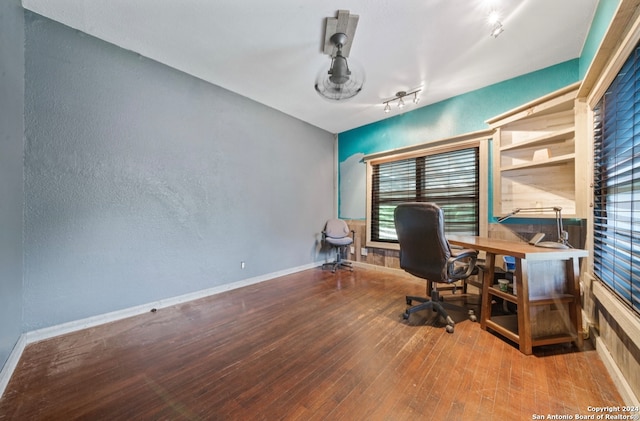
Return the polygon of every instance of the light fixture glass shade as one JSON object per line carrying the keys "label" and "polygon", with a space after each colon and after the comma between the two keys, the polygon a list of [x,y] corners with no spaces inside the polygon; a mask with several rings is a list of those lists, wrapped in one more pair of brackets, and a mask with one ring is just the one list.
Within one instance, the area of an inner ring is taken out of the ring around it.
{"label": "light fixture glass shade", "polygon": [[389,104],[387,102],[384,108],[384,112],[387,113],[389,113],[391,110],[391,108]]}
{"label": "light fixture glass shade", "polygon": [[403,100],[403,98],[400,98],[398,102],[398,108],[404,108],[405,104]]}
{"label": "light fixture glass shade", "polygon": [[349,99],[357,95],[363,88],[365,80],[364,71],[357,63],[349,62],[339,51],[335,58],[333,59],[329,70],[321,70],[315,82],[315,89],[318,94],[327,99],[337,101]]}

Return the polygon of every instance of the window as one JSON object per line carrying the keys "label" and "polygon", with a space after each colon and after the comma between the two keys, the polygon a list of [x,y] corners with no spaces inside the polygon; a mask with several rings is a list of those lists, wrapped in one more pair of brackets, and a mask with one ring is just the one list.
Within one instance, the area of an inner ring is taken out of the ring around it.
{"label": "window", "polygon": [[636,47],[631,55],[594,109],[594,274],[619,297],[638,315],[640,315],[640,45]]}
{"label": "window", "polygon": [[400,203],[413,201],[434,202],[442,208],[445,216],[445,225],[447,234],[479,235],[479,148],[476,146],[443,152],[428,154],[402,159],[385,161],[371,164],[370,189],[370,212],[368,216],[371,241],[379,242],[397,243],[393,214],[396,206]]}

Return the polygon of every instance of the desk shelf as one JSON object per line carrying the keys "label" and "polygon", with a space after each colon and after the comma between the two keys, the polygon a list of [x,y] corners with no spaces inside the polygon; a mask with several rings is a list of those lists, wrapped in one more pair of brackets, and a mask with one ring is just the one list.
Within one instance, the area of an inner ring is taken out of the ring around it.
{"label": "desk shelf", "polygon": [[495,331],[505,337],[518,344],[520,343],[520,338],[518,330],[518,322],[517,315],[503,315],[501,316],[495,316],[490,318],[486,320],[486,327]]}
{"label": "desk shelf", "polygon": [[575,300],[574,296],[569,294],[560,294],[550,297],[531,297],[529,301],[531,306],[536,306],[549,305],[561,303],[573,303]]}
{"label": "desk shelf", "polygon": [[[487,320],[486,321],[486,327],[494,331],[504,337],[518,344],[522,341],[518,331],[518,322],[517,315],[503,315],[501,316],[494,316]],[[565,334],[559,334],[533,337],[531,341],[532,347],[572,342],[577,342],[577,335],[569,333]]]}
{"label": "desk shelf", "polygon": [[[574,296],[570,294],[559,294],[554,296],[544,297],[529,297],[529,306],[539,306],[555,304],[562,303],[570,303],[574,302]],[[495,297],[503,298],[502,299],[512,303],[517,304],[518,302],[517,296],[510,292],[504,292],[499,289],[497,285],[495,285],[489,288],[489,294]]]}
{"label": "desk shelf", "polygon": [[494,286],[489,288],[489,294],[496,297],[502,298],[502,299],[512,303],[517,304],[517,296],[511,293],[502,291],[496,286]]}
{"label": "desk shelf", "polygon": [[[511,315],[499,315],[487,317],[485,322],[487,328],[492,330],[515,343],[520,344],[522,339],[518,330],[518,314]],[[577,335],[573,333],[561,333],[559,334],[533,336],[531,339],[531,346],[539,346],[571,342],[577,342]],[[571,294],[560,294],[552,297],[531,297],[528,304],[530,307],[574,303],[575,299]],[[493,297],[500,298],[511,303],[518,304],[518,297],[510,292],[502,292],[497,285],[488,288],[489,300]]]}
{"label": "desk shelf", "polygon": [[556,344],[572,342],[577,342],[577,334],[558,334],[556,335],[552,335],[536,337],[532,338],[532,346],[540,346]]}
{"label": "desk shelf", "polygon": [[[583,342],[579,280],[579,259],[589,256],[587,251],[578,249],[555,249],[536,247],[523,242],[518,242],[482,237],[460,236],[449,235],[448,239],[450,243],[459,246],[484,251],[486,254],[482,295],[480,325],[483,330],[489,329],[516,343],[522,353],[529,355],[533,353],[532,348],[536,346],[573,342],[580,348]],[[494,280],[496,261],[498,255],[509,255],[515,257],[516,263],[517,295],[511,294],[512,290],[505,292],[493,284]],[[492,315],[492,302],[498,298],[517,305],[517,314],[499,315]]]}

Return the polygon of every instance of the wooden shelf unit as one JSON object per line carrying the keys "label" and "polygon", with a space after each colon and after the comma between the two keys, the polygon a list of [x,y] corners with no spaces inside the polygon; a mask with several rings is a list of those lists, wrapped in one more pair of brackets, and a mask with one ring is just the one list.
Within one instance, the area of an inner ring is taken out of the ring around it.
{"label": "wooden shelf unit", "polygon": [[[576,140],[576,120],[581,118],[580,114],[582,109],[576,100],[579,83],[576,83],[486,121],[495,131],[493,153],[493,189],[494,193],[493,214],[497,216],[506,215],[516,208],[547,208],[557,206],[562,208],[563,217],[576,218],[584,218],[586,210],[581,193],[575,193],[584,187],[583,165],[576,165],[576,162],[581,162],[586,153]],[[552,212],[541,212],[540,215],[526,215],[526,217],[554,217]]]}

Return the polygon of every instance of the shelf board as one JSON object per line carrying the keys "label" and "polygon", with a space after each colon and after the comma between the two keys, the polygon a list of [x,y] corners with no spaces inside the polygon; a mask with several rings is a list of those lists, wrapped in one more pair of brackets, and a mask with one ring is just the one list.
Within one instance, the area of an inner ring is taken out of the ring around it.
{"label": "shelf board", "polygon": [[508,292],[504,292],[500,290],[497,286],[493,286],[489,288],[489,293],[494,296],[499,297],[507,301],[517,304],[517,296],[514,295]]}
{"label": "shelf board", "polygon": [[[510,340],[516,343],[520,343],[520,336],[518,332],[518,326],[517,315],[506,315],[504,316],[494,316],[487,320],[486,321],[486,327],[500,334]],[[558,334],[532,337],[532,347],[548,345],[571,342],[575,342],[578,336],[574,333],[562,333]]]}
{"label": "shelf board", "polygon": [[559,109],[569,109],[573,107],[577,92],[581,82],[575,82],[575,83],[560,89],[516,108],[485,121],[492,128],[501,127],[514,121],[521,120],[533,116],[555,112]]}
{"label": "shelf board", "polygon": [[570,303],[575,301],[574,297],[570,294],[561,294],[551,297],[530,297],[530,306],[535,306],[548,305],[560,303]]}
{"label": "shelf board", "polygon": [[516,343],[520,343],[520,338],[518,332],[518,321],[516,315],[508,315],[504,316],[494,316],[487,320],[486,321],[486,327],[493,330]]}
{"label": "shelf board", "polygon": [[556,344],[571,342],[577,342],[577,335],[569,333],[564,334],[559,334],[555,335],[545,336],[536,337],[532,338],[532,346],[540,346]]}
{"label": "shelf board", "polygon": [[538,161],[533,161],[521,164],[513,165],[499,168],[501,172],[513,171],[516,170],[533,168],[544,167],[561,164],[573,161],[575,158],[575,154],[574,153],[555,157],[549,159]]}
{"label": "shelf board", "polygon": [[[538,306],[554,304],[561,303],[570,303],[574,301],[574,297],[570,294],[559,294],[552,297],[550,296],[531,297],[529,301],[529,306]],[[497,285],[489,287],[489,292],[492,296],[499,297],[507,301],[517,304],[517,296],[509,292],[504,292],[500,290]]]}
{"label": "shelf board", "polygon": [[568,139],[574,137],[575,133],[574,127],[570,127],[565,129],[524,141],[507,145],[500,148],[500,151],[506,151],[523,148],[528,148],[534,146],[542,145],[556,142],[560,140]]}

